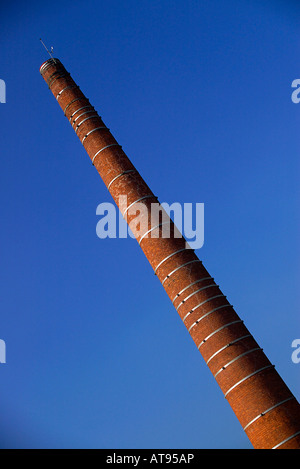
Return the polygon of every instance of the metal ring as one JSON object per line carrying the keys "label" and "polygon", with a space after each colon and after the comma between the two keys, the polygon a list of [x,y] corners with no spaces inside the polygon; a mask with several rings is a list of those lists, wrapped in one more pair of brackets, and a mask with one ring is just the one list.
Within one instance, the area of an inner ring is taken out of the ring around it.
{"label": "metal ring", "polygon": [[[193,308],[184,316],[183,321],[185,320],[187,316],[194,312],[197,308],[202,306],[204,304],[212,300],[217,298],[222,297],[226,298],[226,296],[222,294],[209,298],[197,305]],[[196,322],[195,325],[197,322],[196,320]]]}
{"label": "metal ring", "polygon": [[95,131],[102,129],[106,129],[109,130],[106,126],[101,126],[103,127],[97,127],[88,132],[83,138],[82,141],[82,145],[83,143],[88,136]]}
{"label": "metal ring", "polygon": [[253,423],[258,419],[274,409],[290,400],[295,399],[295,397],[293,396],[290,397],[274,405],[266,410],[262,412],[248,423],[243,429],[244,431]]}
{"label": "metal ring", "polygon": [[166,224],[170,224],[170,221],[166,221],[168,222],[164,222],[157,225],[152,228],[145,233],[144,234],[140,239],[139,244],[140,244],[142,240],[143,240],[146,235],[155,229],[161,227],[161,226]]}
{"label": "metal ring", "polygon": [[48,67],[49,69],[50,65],[52,65],[52,61],[51,63],[47,63],[50,62],[51,59],[47,60],[40,68],[40,74],[43,76],[47,69]]}
{"label": "metal ring", "polygon": [[190,261],[180,266],[168,274],[162,282],[162,286],[166,280],[174,273],[183,267],[184,267],[192,263],[197,262],[202,262],[198,259],[197,259]]}
{"label": "metal ring", "polygon": [[[71,124],[71,121],[75,114],[80,111],[87,108],[93,108],[94,110],[93,105],[92,107],[89,103],[88,105],[81,107],[75,111],[73,113],[70,117],[69,120]],[[73,124],[75,121],[74,119],[74,121]]]}
{"label": "metal ring", "polygon": [[64,114],[66,117],[66,112],[69,106],[75,102],[79,100],[87,100],[87,98],[83,97],[79,97],[81,98],[76,98],[72,100],[71,101],[65,108],[64,110]]}
{"label": "metal ring", "polygon": [[[252,337],[251,334],[247,334],[232,341],[221,348],[212,355],[206,362],[207,365],[211,360],[212,359],[218,354],[227,348],[241,340],[245,338]],[[239,322],[238,320],[237,322]]]}
{"label": "metal ring", "polygon": [[120,146],[122,148],[119,144],[115,143],[108,145],[104,147],[98,151],[97,151],[92,160],[92,164],[94,164],[94,161],[97,155],[104,150],[112,146]]}
{"label": "metal ring", "polygon": [[111,180],[107,187],[108,191],[110,187],[113,182],[120,177],[126,174],[132,173],[133,172],[137,172],[137,170],[135,169],[130,169],[132,170],[127,170],[122,172],[122,173],[119,174]]}
{"label": "metal ring", "polygon": [[215,334],[229,326],[238,323],[242,323],[245,321],[241,320],[235,320],[237,321],[233,321],[222,326],[208,335],[205,339],[202,340],[198,347],[199,350],[201,346],[202,345],[210,338]]}
{"label": "metal ring", "polygon": [[151,195],[147,195],[140,198],[135,201],[128,206],[125,210],[123,216],[124,217],[126,213],[132,205],[133,205],[138,202],[147,198],[158,198],[156,197],[152,194]]}
{"label": "metal ring", "polygon": [[205,280],[214,280],[214,278],[212,277],[205,277],[200,279],[199,279],[196,281],[192,283],[187,286],[182,290],[178,293],[176,295],[172,301],[173,304],[175,300],[186,290],[190,287],[198,283],[199,282],[201,282]]}
{"label": "metal ring", "polygon": [[215,287],[219,287],[219,285],[213,284],[209,285],[208,285],[201,288],[192,293],[183,300],[182,301],[176,308],[176,311],[178,311],[179,307],[183,305],[187,300],[196,294],[208,288]]}
{"label": "metal ring", "polygon": [[51,88],[51,87],[56,80],[60,78],[66,77],[70,75],[69,73],[65,73],[63,74],[59,74],[61,75],[57,76],[54,78],[53,79],[49,84],[48,86],[50,90]]}
{"label": "metal ring", "polygon": [[68,86],[64,88],[60,91],[56,97],[56,100],[58,100],[58,99],[64,91],[68,89],[72,89],[77,88],[77,86],[71,85],[72,86]]}
{"label": "metal ring", "polygon": [[296,436],[300,434],[300,431],[297,432],[291,436],[287,438],[283,441],[278,444],[271,449],[276,449],[283,444],[290,440]]}
{"label": "metal ring", "polygon": [[[90,113],[95,112],[96,112],[95,109],[90,109],[92,110],[86,111],[82,113],[74,119],[73,123],[71,123],[72,127],[74,128],[73,126],[78,119],[83,116]],[[88,105],[87,107],[89,107]]]}
{"label": "metal ring", "polygon": [[217,372],[214,376],[215,379],[216,377],[220,372],[224,370],[230,365],[239,359],[246,355],[255,351],[260,350],[264,350],[259,347],[256,347],[241,354],[230,361],[226,364],[220,369]]}
{"label": "metal ring", "polygon": [[199,318],[196,322],[192,324],[188,330],[188,332],[203,319],[209,315],[213,313],[218,310],[228,307],[232,307],[233,306],[229,304],[227,305],[223,305],[216,308],[215,308],[207,313],[203,316]]}
{"label": "metal ring", "polygon": [[225,393],[224,397],[226,398],[226,397],[229,393],[230,392],[235,388],[246,380],[262,371],[266,370],[270,368],[274,368],[276,366],[274,365],[268,365],[264,367],[263,367],[248,375],[246,377],[239,381],[234,385]]}
{"label": "metal ring", "polygon": [[[53,77],[55,76],[56,79],[56,76],[61,76],[61,73],[59,73],[63,70],[56,70],[55,72],[51,74],[46,83],[47,83],[48,87],[50,88],[49,84],[53,78],[54,81],[54,79]],[[64,76],[66,73],[63,74],[63,75]]]}
{"label": "metal ring", "polygon": [[156,274],[156,272],[159,267],[167,260],[178,253],[182,252],[186,250],[186,248],[182,248],[184,249],[181,249],[169,255],[160,262],[156,267],[154,271],[155,276]]}
{"label": "metal ring", "polygon": [[79,124],[78,123],[75,129],[74,128],[75,132],[76,134],[78,130],[81,125],[88,120],[92,119],[93,118],[99,118],[98,113],[97,115],[96,111],[94,111],[96,114],[87,118],[82,120]]}
{"label": "metal ring", "polygon": [[55,64],[59,64],[61,65],[61,69],[64,69],[63,65],[61,63],[58,59],[51,58],[44,62],[40,68],[40,72],[42,76],[43,76],[46,71],[51,65]]}

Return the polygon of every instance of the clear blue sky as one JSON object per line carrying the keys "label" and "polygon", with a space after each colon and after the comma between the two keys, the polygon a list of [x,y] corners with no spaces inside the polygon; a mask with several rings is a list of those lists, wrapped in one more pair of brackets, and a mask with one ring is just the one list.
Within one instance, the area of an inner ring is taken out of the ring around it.
{"label": "clear blue sky", "polygon": [[0,365],[1,448],[251,448],[249,441],[135,240],[100,240],[96,235],[96,205],[112,199],[38,71],[47,56],[39,41],[40,36],[69,70],[161,202],[205,203],[205,244],[197,253],[297,398],[300,393],[299,380],[300,364],[293,364],[291,342],[299,336],[299,140],[300,106],[291,102],[292,80],[300,78],[299,3],[295,1],[160,1],[156,0],[62,1],[56,2],[18,1],[1,3],[0,76],[7,84],[7,104],[0,104],[1,132],[1,309],[0,338],[6,341],[8,363]]}

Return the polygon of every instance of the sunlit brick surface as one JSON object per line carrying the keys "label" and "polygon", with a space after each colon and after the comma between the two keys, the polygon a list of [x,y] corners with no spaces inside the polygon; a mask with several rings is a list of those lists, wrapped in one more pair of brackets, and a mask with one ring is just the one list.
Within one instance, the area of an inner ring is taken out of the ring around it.
{"label": "sunlit brick surface", "polygon": [[[184,238],[174,238],[172,229],[170,239],[143,237],[144,232],[136,236],[144,253],[193,339],[203,357],[249,438],[255,448],[268,449],[300,449],[300,406],[262,350],[213,279],[191,249],[187,249]],[[118,206],[123,215],[130,205],[142,198],[142,203],[146,205],[151,213],[151,203],[157,202],[156,194],[153,194],[95,110],[58,59],[50,59],[41,66],[40,72],[69,121],[115,201],[118,205],[120,195],[127,195],[126,205]],[[147,216],[145,233],[151,227],[149,216]],[[134,216],[128,216],[129,223]],[[160,234],[162,227],[156,229]]]}

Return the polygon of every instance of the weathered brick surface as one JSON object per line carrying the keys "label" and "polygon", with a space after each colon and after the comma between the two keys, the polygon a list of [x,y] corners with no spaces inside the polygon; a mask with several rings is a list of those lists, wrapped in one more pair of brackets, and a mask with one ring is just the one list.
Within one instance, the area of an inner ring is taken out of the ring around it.
{"label": "weathered brick surface", "polygon": [[[300,448],[300,417],[299,404],[281,378],[220,289],[193,251],[186,248],[185,238],[174,238],[173,225],[169,239],[161,237],[162,227],[156,228],[159,238],[143,237],[151,226],[150,222],[151,204],[157,202],[157,198],[135,168],[109,130],[58,59],[50,59],[41,66],[40,71],[77,135],[120,210],[123,215],[129,205],[144,197],[142,202],[150,211],[141,217],[145,230],[135,234],[144,253],[206,362],[249,438],[255,448],[277,448],[281,449]],[[136,216],[128,210],[128,224]],[[119,195],[127,195],[127,200],[119,201]]]}

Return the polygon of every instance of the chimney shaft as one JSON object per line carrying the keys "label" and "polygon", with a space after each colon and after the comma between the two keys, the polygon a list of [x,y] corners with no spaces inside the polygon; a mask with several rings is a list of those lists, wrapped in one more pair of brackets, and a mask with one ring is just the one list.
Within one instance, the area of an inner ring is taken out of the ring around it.
{"label": "chimney shaft", "polygon": [[[255,449],[300,449],[300,409],[299,404],[233,308],[193,251],[187,247],[185,239],[174,236],[174,226],[171,221],[171,236],[167,238],[161,236],[163,226],[153,227],[148,217],[145,221],[147,229],[136,236],[140,246],[169,297],[242,426]],[[96,112],[59,60],[50,58],[41,66],[40,72],[59,104],[123,215],[127,217],[128,224],[133,218],[129,210],[140,202],[148,209],[147,214],[151,213],[151,204],[157,203],[157,199]],[[146,235],[149,229],[161,237],[154,238]]]}

